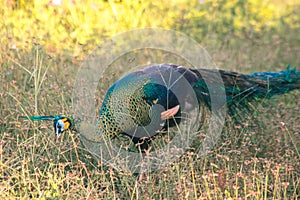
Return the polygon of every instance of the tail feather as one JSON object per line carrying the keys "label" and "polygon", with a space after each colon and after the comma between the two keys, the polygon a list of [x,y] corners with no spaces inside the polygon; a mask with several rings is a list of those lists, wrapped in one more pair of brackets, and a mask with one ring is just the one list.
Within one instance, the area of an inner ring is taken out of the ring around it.
{"label": "tail feather", "polygon": [[257,72],[247,75],[230,72],[224,73],[220,72],[224,82],[226,93],[229,102],[235,102],[243,100],[247,101],[252,100],[263,98],[269,98],[275,95],[283,94],[292,90],[300,88],[300,73],[295,70],[297,69],[290,70],[289,66],[286,71],[274,72]]}
{"label": "tail feather", "polygon": [[[210,96],[209,96],[207,84],[218,89],[225,91],[226,97],[227,106],[229,110],[229,115],[235,115],[237,110],[243,110],[247,109],[252,110],[247,106],[250,101],[256,101],[260,99],[273,97],[271,96],[282,94],[296,89],[300,89],[300,72],[296,71],[296,69],[291,69],[288,65],[287,70],[278,72],[257,72],[249,74],[242,74],[235,72],[231,71],[219,70],[210,70],[206,69],[196,70],[191,69],[199,78],[198,82],[195,83],[194,88],[196,94],[198,99],[199,103],[204,103],[210,106]],[[224,88],[219,88],[224,84]],[[221,79],[219,78],[221,75]]]}
{"label": "tail feather", "polygon": [[[268,93],[267,94],[268,96],[272,96],[278,94],[282,94],[290,91],[295,89],[299,89],[300,87],[300,72],[297,72],[295,68],[291,70],[289,65],[286,71],[274,72],[256,72],[249,75],[250,78],[258,80],[256,81],[258,82],[262,82]],[[267,87],[264,85],[267,84]]]}

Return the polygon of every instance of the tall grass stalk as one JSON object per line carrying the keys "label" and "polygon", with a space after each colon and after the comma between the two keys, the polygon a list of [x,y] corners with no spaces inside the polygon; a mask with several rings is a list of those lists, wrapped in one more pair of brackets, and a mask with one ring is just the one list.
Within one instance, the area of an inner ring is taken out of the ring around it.
{"label": "tall grass stalk", "polygon": [[46,66],[45,70],[44,68],[44,62],[43,64],[44,54],[39,53],[39,48],[40,48],[37,44],[36,48],[35,55],[34,72],[33,70],[32,75],[34,78],[34,111],[35,115],[38,115],[38,104],[39,94],[44,81],[48,70],[50,65]]}

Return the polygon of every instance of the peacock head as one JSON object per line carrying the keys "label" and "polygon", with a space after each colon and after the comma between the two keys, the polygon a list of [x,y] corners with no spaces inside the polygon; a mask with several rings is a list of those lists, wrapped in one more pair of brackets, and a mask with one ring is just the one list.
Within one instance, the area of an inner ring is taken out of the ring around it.
{"label": "peacock head", "polygon": [[33,121],[48,120],[53,120],[54,123],[55,139],[57,141],[64,131],[65,131],[72,128],[73,126],[72,120],[69,117],[57,115],[52,115],[48,116],[27,116],[23,118],[29,119]]}
{"label": "peacock head", "polygon": [[60,116],[56,118],[54,118],[54,126],[55,136],[56,140],[60,137],[63,132],[67,130],[72,128],[72,123],[70,118],[64,116]]}

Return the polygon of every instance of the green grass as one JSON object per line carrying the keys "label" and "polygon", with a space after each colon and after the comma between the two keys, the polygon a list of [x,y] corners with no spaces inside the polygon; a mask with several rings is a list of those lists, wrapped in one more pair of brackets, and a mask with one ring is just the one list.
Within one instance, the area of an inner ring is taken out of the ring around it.
{"label": "green grass", "polygon": [[[257,105],[253,116],[246,118],[242,125],[236,126],[228,119],[219,141],[206,157],[200,157],[191,149],[170,166],[153,172],[135,175],[113,169],[93,157],[86,149],[75,132],[68,131],[59,143],[55,143],[52,122],[31,122],[20,117],[25,115],[72,114],[72,93],[77,71],[82,63],[82,59],[92,50],[84,47],[77,49],[83,57],[75,57],[71,54],[51,54],[41,45],[28,43],[29,48],[10,49],[11,39],[1,38],[0,53],[0,192],[0,198],[21,199],[179,199],[299,199],[300,185],[300,142],[300,91],[296,91],[265,101],[264,105]],[[282,70],[289,64],[300,66],[299,48],[300,44],[297,27],[282,27],[281,31],[266,31],[256,35],[243,32],[237,36],[235,32],[229,33],[220,39],[213,32],[201,38],[196,37],[200,28],[178,22],[181,26],[177,29],[195,37],[206,48],[219,68],[234,70],[245,73],[257,71]],[[95,102],[98,108],[109,85],[107,81],[106,88],[99,88]],[[114,66],[125,66],[133,63],[125,56],[124,60],[117,60]],[[147,63],[145,57],[135,56],[136,63]],[[202,131],[193,145],[195,149],[201,141]],[[104,76],[104,82],[108,80],[112,81],[117,78],[120,69],[112,79]],[[168,62],[173,60],[177,62],[176,57],[172,58],[168,57]]]}

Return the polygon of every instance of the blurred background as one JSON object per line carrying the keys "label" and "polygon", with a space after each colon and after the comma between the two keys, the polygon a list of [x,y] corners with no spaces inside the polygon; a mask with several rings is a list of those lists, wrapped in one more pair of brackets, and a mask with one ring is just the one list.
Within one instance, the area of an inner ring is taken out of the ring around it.
{"label": "blurred background", "polygon": [[[299,14],[300,4],[297,0],[287,0],[283,1],[275,0],[249,0],[245,1],[239,0],[228,1],[222,0],[193,0],[189,1],[183,0],[163,1],[126,1],[59,0],[34,0],[30,1],[22,0],[3,0],[1,4],[1,25],[0,23],[2,49],[28,50],[32,48],[33,44],[41,44],[50,55],[68,55],[79,59],[84,58],[85,50],[90,51],[107,38],[122,32],[144,27],[157,27],[179,31],[189,36],[207,48],[221,66],[229,66],[234,67],[238,65],[246,67],[257,66],[262,62],[266,68],[271,66],[276,67],[290,63],[294,65],[299,64],[299,38],[300,18]],[[245,55],[232,55],[234,49]],[[213,53],[218,50],[217,55]],[[238,62],[232,64],[233,60]]]}

